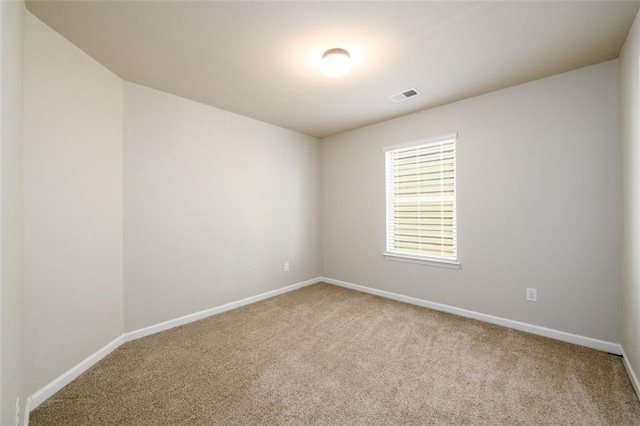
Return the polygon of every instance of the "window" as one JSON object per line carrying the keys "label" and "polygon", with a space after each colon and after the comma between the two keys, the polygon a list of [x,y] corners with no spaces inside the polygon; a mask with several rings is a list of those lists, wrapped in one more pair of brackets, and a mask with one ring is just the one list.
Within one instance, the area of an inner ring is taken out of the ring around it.
{"label": "window", "polygon": [[432,264],[457,268],[459,266],[457,254],[456,215],[456,149],[457,133],[433,138],[385,147],[386,177],[386,200],[387,204],[386,219],[386,251],[383,256],[389,259]]}

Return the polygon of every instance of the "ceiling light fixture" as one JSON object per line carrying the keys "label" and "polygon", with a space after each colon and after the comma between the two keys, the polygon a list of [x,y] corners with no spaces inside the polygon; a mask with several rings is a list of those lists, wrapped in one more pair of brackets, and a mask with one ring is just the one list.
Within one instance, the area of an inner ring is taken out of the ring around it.
{"label": "ceiling light fixture", "polygon": [[347,50],[340,48],[332,48],[325,52],[322,57],[322,68],[324,73],[328,76],[334,78],[341,77],[347,74],[351,68],[351,60],[349,52]]}

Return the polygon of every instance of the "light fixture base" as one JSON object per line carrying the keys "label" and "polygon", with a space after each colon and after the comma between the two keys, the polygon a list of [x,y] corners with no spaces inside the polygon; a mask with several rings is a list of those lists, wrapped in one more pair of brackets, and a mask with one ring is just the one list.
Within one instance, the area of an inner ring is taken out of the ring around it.
{"label": "light fixture base", "polygon": [[341,55],[345,56],[350,59],[350,55],[348,51],[346,49],[340,48],[334,48],[330,49],[325,52],[324,53],[322,57],[323,60],[332,55]]}

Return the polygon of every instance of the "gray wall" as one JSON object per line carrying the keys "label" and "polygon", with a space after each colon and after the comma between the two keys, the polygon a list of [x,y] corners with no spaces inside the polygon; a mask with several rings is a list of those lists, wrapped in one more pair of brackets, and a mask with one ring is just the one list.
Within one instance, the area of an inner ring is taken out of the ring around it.
{"label": "gray wall", "polygon": [[[317,140],[294,132],[131,83],[125,84],[125,330],[130,331],[320,276],[319,153]],[[283,262],[290,262],[290,272],[283,272]]]}
{"label": "gray wall", "polygon": [[[620,342],[620,182],[618,64],[615,60],[348,132],[322,141],[322,174],[324,275],[331,278],[611,342]],[[459,132],[457,172],[459,270],[385,260],[382,256],[385,246],[384,146],[451,132]],[[537,287],[539,303],[525,302],[525,287]]]}
{"label": "gray wall", "polygon": [[622,130],[622,201],[623,259],[622,312],[622,345],[628,360],[636,375],[640,374],[640,264],[638,260],[640,256],[640,81],[640,15],[639,13],[629,34],[620,56],[620,71]]}
{"label": "gray wall", "polygon": [[22,407],[25,401],[24,354],[24,312],[23,279],[22,158],[22,59],[24,4],[20,1],[8,2],[3,0],[0,4],[0,37],[2,58],[0,98],[2,99],[0,120],[2,173],[1,245],[0,320],[0,358],[1,362],[0,377],[1,412],[0,423],[4,425],[15,424],[14,411],[16,397],[20,397]]}
{"label": "gray wall", "polygon": [[27,385],[31,394],[123,333],[123,147],[122,143],[123,105],[123,81],[32,15],[27,12],[25,23],[24,100],[24,210],[25,232],[25,286],[27,305]]}

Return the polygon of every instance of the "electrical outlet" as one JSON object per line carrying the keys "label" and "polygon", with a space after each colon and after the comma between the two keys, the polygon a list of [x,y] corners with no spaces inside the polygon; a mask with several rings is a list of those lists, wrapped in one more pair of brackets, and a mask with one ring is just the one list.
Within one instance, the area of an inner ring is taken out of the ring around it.
{"label": "electrical outlet", "polygon": [[290,266],[289,262],[285,262],[284,265],[284,271],[287,272],[290,270]]}
{"label": "electrical outlet", "polygon": [[15,417],[15,426],[19,426],[20,422],[20,402],[19,397],[17,397],[15,403],[15,407],[14,411]]}
{"label": "electrical outlet", "polygon": [[532,302],[537,302],[537,289],[535,288],[527,288],[526,291],[526,300]]}

